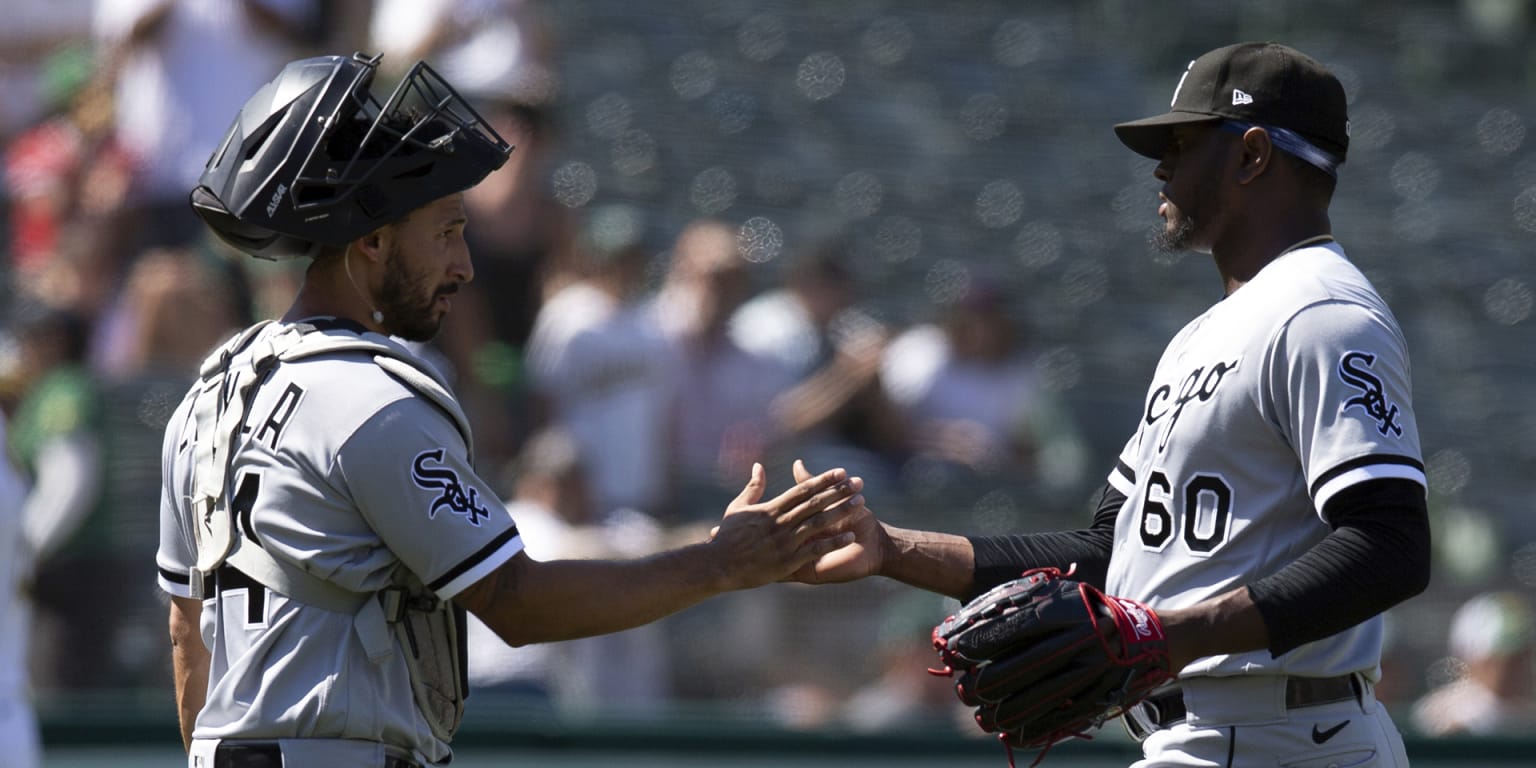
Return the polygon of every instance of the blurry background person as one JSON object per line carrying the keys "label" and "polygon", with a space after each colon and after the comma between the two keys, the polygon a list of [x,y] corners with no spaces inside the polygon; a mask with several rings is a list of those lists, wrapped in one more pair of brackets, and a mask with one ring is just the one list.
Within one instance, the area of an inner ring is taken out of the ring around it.
{"label": "blurry background person", "polygon": [[313,0],[97,0],[94,24],[100,78],[112,84],[116,139],[134,159],[135,170],[126,215],[133,230],[124,255],[135,255],[148,246],[188,244],[202,235],[197,219],[188,214],[186,196],[230,125],[227,116],[237,112],[246,94],[254,92],[316,33],[317,3]]}
{"label": "blurry background person", "polygon": [[1521,594],[1509,591],[1483,593],[1470,599],[1458,609],[1451,624],[1448,647],[1456,667],[1461,673],[1457,678],[1429,692],[1414,705],[1411,718],[1415,728],[1426,735],[1528,735],[1536,725],[1536,702],[1533,698],[1533,662],[1536,658],[1536,627],[1530,602]]}
{"label": "blurry background person", "polygon": [[39,686],[75,688],[112,684],[111,645],[120,624],[126,568],[106,531],[88,520],[101,509],[102,448],[99,435],[100,410],[98,385],[84,364],[90,330],[81,316],[52,307],[29,307],[14,326],[16,356],[6,377],[14,402],[7,439],[8,453],[30,480],[30,489],[23,507],[22,522],[27,547],[36,566],[34,584],[36,631],[32,651],[37,660],[35,681]]}
{"label": "blurry background person", "polygon": [[136,259],[114,304],[98,323],[93,353],[93,369],[115,380],[130,377],[169,377],[183,382],[195,374],[207,352],[249,321],[251,310],[248,287],[243,273],[233,264],[192,248],[155,248]]}
{"label": "blurry background person", "polygon": [[1008,296],[982,278],[974,278],[963,296],[941,310],[937,321],[917,324],[898,335],[887,347],[880,374],[888,396],[900,409],[908,425],[910,455],[930,468],[919,476],[944,479],[946,487],[984,489],[1004,483],[1062,489],[1076,489],[1083,473],[1087,455],[1073,420],[1042,383],[1033,353],[1018,322],[1008,313]]}
{"label": "blurry background person", "polygon": [[[779,275],[781,282],[759,295],[757,265],[746,258],[741,228],[720,218],[692,218],[674,240],[665,278],[653,302],[657,323],[673,347],[678,380],[673,470],[678,478],[680,522],[703,520],[705,510],[730,494],[726,479],[758,460],[786,471],[792,458],[821,457],[856,469],[874,490],[888,484],[869,479],[887,475],[887,447],[900,431],[879,389],[878,368],[884,328],[855,309],[852,276],[841,262],[850,257],[842,239],[813,240]],[[867,645],[848,639],[848,625],[864,627],[879,610],[879,597],[862,585],[827,592],[777,584],[720,605],[698,607],[668,620],[678,670],[673,687],[685,696],[757,698],[779,724],[811,728],[836,720],[839,700],[871,668]],[[787,660],[808,655],[823,660],[819,670],[837,669],[836,681],[823,674],[815,679],[803,665],[752,660]],[[735,658],[717,653],[719,645],[740,649]]]}
{"label": "blurry background person", "polygon": [[[53,295],[91,293],[78,272],[64,269],[82,229],[105,229],[110,232],[122,207],[133,170],[132,159],[113,135],[111,91],[101,81],[93,79],[94,56],[87,46],[77,44],[60,48],[43,59],[37,79],[44,109],[41,119],[4,144],[4,183],[9,196],[7,256],[17,286],[27,293]],[[112,258],[80,264],[83,270],[112,272]],[[109,255],[105,249],[93,249],[79,255],[99,258]]]}
{"label": "blurry background person", "polygon": [[[506,644],[474,616],[469,616],[469,679],[475,693],[547,700],[560,711],[568,713],[617,710],[636,714],[654,711],[668,696],[668,657],[661,627],[649,625],[605,636],[513,648]],[[642,557],[660,550],[664,532],[652,518],[630,509],[603,511],[593,505],[576,442],[560,430],[546,430],[531,437],[515,462],[509,467],[512,490],[506,507],[515,518],[529,555],[539,560]]]}
{"label": "blurry background person", "polygon": [[17,133],[41,120],[48,109],[47,85],[37,77],[42,69],[46,69],[48,56],[60,48],[77,43],[88,35],[93,3],[97,0],[23,0],[5,4],[5,23],[0,26],[0,88],[7,96],[0,104],[0,145],[4,145]]}
{"label": "blurry background person", "polygon": [[875,489],[890,484],[906,441],[905,422],[880,383],[880,364],[890,331],[858,306],[859,289],[850,265],[852,257],[845,237],[827,237],[812,241],[786,258],[779,285],[757,295],[743,305],[730,319],[730,334],[735,343],[752,354],[773,359],[789,370],[794,383],[770,402],[768,414],[779,436],[781,453],[803,458],[811,465],[832,465],[852,467]]}
{"label": "blurry background person", "polygon": [[729,332],[731,317],[753,293],[752,275],[738,245],[736,228],[720,220],[698,219],[686,225],[673,244],[667,274],[653,302],[656,323],[672,348],[677,389],[671,457],[679,491],[680,521],[705,520],[721,498],[729,498],[727,479],[738,476],[756,461],[763,461],[778,437],[766,406],[792,383],[790,371],[773,358],[757,355],[739,346]]}
{"label": "blurry background person", "polygon": [[541,103],[550,97],[555,87],[552,59],[553,51],[542,4],[531,0],[374,0],[368,36],[371,49],[384,54],[385,74],[400,75],[408,64],[423,59],[465,94],[481,94],[490,85],[526,103]]}
{"label": "blurry background person", "polygon": [[594,503],[601,510],[632,508],[661,518],[670,508],[669,455],[668,446],[676,382],[670,349],[647,309],[644,278],[649,256],[639,239],[643,222],[637,208],[608,207],[590,211],[574,258],[577,278],[554,293],[542,306],[531,333],[526,360],[535,400],[535,424],[563,428],[576,443],[585,463]]}
{"label": "blurry background person", "polygon": [[[31,558],[23,539],[22,510],[26,493],[25,481],[7,457],[0,452],[0,743],[4,749],[5,764],[17,768],[39,768],[41,761],[38,727],[30,698],[27,659],[31,614],[26,590],[30,581]],[[5,416],[0,412],[0,445],[7,437]]]}

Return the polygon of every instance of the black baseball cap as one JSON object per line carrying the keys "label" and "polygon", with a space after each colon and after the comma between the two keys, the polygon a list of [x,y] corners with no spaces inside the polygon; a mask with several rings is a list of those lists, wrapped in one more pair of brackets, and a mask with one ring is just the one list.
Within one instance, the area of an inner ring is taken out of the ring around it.
{"label": "black baseball cap", "polygon": [[[1227,120],[1289,131],[1331,156],[1335,165],[1343,162],[1349,143],[1349,124],[1344,90],[1337,78],[1316,60],[1288,46],[1272,42],[1246,42],[1215,49],[1191,61],[1175,89],[1168,113],[1113,126],[1122,143],[1140,155],[1160,160],[1170,141],[1173,125]],[[1281,149],[1291,149],[1278,142]]]}

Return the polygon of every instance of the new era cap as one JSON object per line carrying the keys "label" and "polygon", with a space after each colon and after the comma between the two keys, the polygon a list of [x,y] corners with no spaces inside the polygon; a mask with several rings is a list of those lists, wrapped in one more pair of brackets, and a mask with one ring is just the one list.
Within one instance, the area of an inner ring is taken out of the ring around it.
{"label": "new era cap", "polygon": [[1116,125],[1115,132],[1125,145],[1142,156],[1160,160],[1169,143],[1173,125],[1229,120],[1290,130],[1342,162],[1349,144],[1349,127],[1344,89],[1339,82],[1322,64],[1288,46],[1271,42],[1248,42],[1223,47],[1209,52],[1192,61],[1176,86],[1169,113]]}

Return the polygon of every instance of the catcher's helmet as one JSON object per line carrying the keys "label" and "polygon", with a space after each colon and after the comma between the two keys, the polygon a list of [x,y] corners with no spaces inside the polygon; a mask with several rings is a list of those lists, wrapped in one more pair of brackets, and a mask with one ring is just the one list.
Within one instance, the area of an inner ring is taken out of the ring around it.
{"label": "catcher's helmet", "polygon": [[221,240],[250,255],[274,260],[314,254],[320,246],[341,246],[436,199],[471,187],[503,164],[512,148],[430,66],[417,62],[382,106],[369,90],[381,56],[352,56],[325,56],[293,61],[245,103],[220,147],[212,154],[190,199],[194,210]]}

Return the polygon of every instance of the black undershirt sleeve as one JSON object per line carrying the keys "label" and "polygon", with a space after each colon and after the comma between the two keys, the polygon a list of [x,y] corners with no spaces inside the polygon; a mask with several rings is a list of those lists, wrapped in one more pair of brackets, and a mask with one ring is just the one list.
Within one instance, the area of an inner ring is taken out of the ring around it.
{"label": "black undershirt sleeve", "polygon": [[1019,577],[1024,570],[1041,567],[1055,567],[1065,571],[1075,563],[1077,568],[1073,578],[1103,589],[1113,544],[1115,520],[1126,499],[1125,495],[1106,484],[1090,527],[1071,531],[995,536],[968,537],[973,547],[975,564],[972,590],[968,600],[997,585]]}
{"label": "black undershirt sleeve", "polygon": [[1424,489],[1416,482],[1400,479],[1367,480],[1337,493],[1323,510],[1334,530],[1317,545],[1274,574],[1249,585],[1249,591],[1268,628],[1271,655],[1277,657],[1300,646],[1346,630],[1425,590],[1429,582],[1431,561],[1429,524]]}

